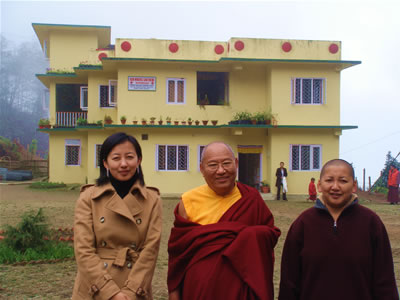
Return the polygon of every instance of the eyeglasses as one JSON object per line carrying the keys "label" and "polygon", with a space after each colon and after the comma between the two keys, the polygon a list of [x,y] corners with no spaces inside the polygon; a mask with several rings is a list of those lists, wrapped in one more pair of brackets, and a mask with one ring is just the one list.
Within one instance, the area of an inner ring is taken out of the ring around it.
{"label": "eyeglasses", "polygon": [[225,170],[231,169],[234,165],[234,162],[232,160],[228,160],[220,163],[215,162],[211,162],[207,164],[206,163],[206,168],[211,171],[217,171],[219,169],[219,165],[220,166]]}

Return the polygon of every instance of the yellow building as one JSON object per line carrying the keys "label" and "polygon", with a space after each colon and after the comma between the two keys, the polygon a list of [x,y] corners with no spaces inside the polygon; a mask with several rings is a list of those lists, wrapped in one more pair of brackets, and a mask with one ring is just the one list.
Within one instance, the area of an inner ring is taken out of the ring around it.
{"label": "yellow building", "polygon": [[[275,172],[282,160],[288,170],[289,194],[307,194],[310,177],[318,177],[321,167],[326,161],[339,156],[339,140],[342,130],[358,128],[340,124],[340,72],[361,62],[341,60],[341,43],[336,41],[283,40],[273,39],[233,38],[226,42],[116,38],[114,46],[110,44],[111,28],[107,26],[84,26],[34,23],[33,27],[50,64],[48,72],[36,75],[49,90],[51,129],[39,129],[49,134],[50,182],[93,183],[99,174],[97,158],[101,144],[112,133],[123,131],[136,137],[142,146],[145,180],[148,185],[157,186],[163,194],[181,193],[204,182],[199,169],[199,160],[202,147],[212,141],[220,140],[230,144],[239,158],[238,180],[257,187],[261,181],[267,181],[275,194]],[[113,121],[111,125],[95,126],[108,115]],[[257,125],[245,120],[249,114],[258,116]],[[188,124],[189,118],[194,121],[209,120],[207,125]],[[142,118],[148,121],[155,118],[155,125],[141,125]],[[126,116],[127,122],[122,125],[121,116]],[[173,120],[171,126],[165,122],[169,119]],[[85,119],[90,124],[80,125]],[[218,120],[216,125],[211,124],[211,120]],[[157,123],[161,118],[164,124]]]}

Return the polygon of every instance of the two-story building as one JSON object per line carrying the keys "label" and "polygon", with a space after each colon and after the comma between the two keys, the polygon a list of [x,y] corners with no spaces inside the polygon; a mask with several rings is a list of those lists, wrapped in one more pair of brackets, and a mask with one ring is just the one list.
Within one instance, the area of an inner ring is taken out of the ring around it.
{"label": "two-story building", "polygon": [[[50,64],[48,72],[36,75],[49,90],[51,129],[41,129],[49,134],[49,180],[54,182],[77,183],[93,183],[99,174],[98,157],[101,144],[112,133],[123,131],[136,137],[143,149],[143,168],[147,184],[158,187],[162,193],[181,193],[205,182],[199,170],[199,158],[204,145],[212,141],[223,141],[231,145],[239,160],[238,180],[253,186],[265,180],[274,188],[276,168],[284,161],[288,171],[289,194],[307,194],[310,177],[317,177],[324,162],[339,156],[339,140],[343,130],[358,128],[340,124],[340,72],[361,62],[341,60],[341,43],[337,41],[284,40],[274,39],[234,38],[224,42],[119,38],[111,45],[111,28],[107,26],[91,26],[44,24],[34,23],[33,27]],[[232,121],[246,114],[273,115],[272,124],[259,120],[258,124],[244,124]],[[114,123],[95,126],[106,116],[110,116]],[[208,124],[188,124],[189,120],[209,120]],[[155,125],[141,125],[142,118],[148,121],[155,119]],[[128,120],[124,125],[120,119],[123,115]],[[169,119],[173,120],[171,126],[165,122]],[[211,120],[218,120],[216,125],[211,124]]]}

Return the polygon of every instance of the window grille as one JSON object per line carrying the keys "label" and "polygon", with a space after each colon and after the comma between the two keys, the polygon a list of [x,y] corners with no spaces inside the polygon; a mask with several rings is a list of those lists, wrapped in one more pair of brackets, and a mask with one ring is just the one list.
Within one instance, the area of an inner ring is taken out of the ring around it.
{"label": "window grille", "polygon": [[109,92],[109,86],[105,85],[100,85],[99,97],[100,103],[100,107],[112,107],[109,104],[108,98]]}
{"label": "window grille", "polygon": [[171,78],[167,79],[167,103],[170,104],[184,104],[185,102],[185,79],[179,78]]}
{"label": "window grille", "polygon": [[188,146],[180,145],[157,145],[157,157],[156,161],[158,162],[157,170],[170,171],[188,171]]}
{"label": "window grille", "polygon": [[80,151],[81,149],[80,140],[74,140],[68,139],[66,140],[65,141],[65,164],[68,165],[80,165]]}
{"label": "window grille", "polygon": [[321,161],[322,145],[290,145],[290,169],[293,171],[319,171],[321,168]]}
{"label": "window grille", "polygon": [[100,161],[100,153],[102,144],[96,144],[95,147],[95,167],[100,167],[101,162]]}
{"label": "window grille", "polygon": [[198,146],[198,165],[200,171],[200,166],[202,154],[204,150],[205,146],[206,145],[202,145]]}
{"label": "window grille", "polygon": [[110,107],[111,106],[116,106],[117,102],[117,85],[118,81],[116,80],[109,80],[109,94],[108,99]]}
{"label": "window grille", "polygon": [[326,80],[319,78],[293,78],[292,81],[292,98],[291,102],[294,104],[321,104],[326,103],[325,96],[324,94],[326,89]]}

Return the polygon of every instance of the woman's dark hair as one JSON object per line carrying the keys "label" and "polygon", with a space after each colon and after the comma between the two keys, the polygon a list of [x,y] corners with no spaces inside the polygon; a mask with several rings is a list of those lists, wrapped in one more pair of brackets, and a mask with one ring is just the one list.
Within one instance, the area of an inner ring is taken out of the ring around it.
{"label": "woman's dark hair", "polygon": [[[106,160],[109,154],[114,147],[125,142],[125,141],[129,141],[134,147],[139,160],[143,159],[142,158],[142,151],[139,143],[134,137],[122,132],[120,132],[112,135],[107,138],[103,143],[101,147],[99,160],[100,164],[100,175],[96,182],[98,186],[106,184],[110,181],[107,175],[107,171],[102,161]],[[139,180],[140,184],[144,186],[144,178],[142,169],[140,164],[136,172],[137,176],[137,180]]]}

